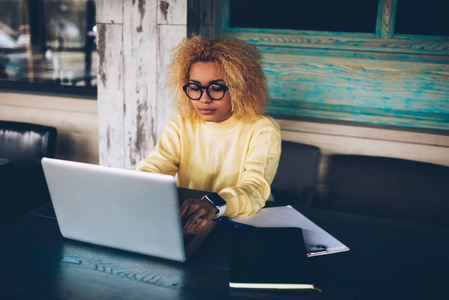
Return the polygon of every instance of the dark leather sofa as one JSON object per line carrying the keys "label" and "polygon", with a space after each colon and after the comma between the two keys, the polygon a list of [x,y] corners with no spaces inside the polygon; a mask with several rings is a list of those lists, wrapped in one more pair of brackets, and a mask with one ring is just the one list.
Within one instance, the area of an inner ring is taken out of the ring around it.
{"label": "dark leather sofa", "polygon": [[41,162],[42,157],[54,157],[56,148],[57,131],[54,127],[28,123],[7,121],[0,121],[0,203],[1,207],[0,212],[0,226],[4,225],[49,200],[49,195],[42,169]]}
{"label": "dark leather sofa", "polygon": [[276,202],[288,204],[297,204],[366,215],[383,217],[437,225],[449,226],[449,167],[435,164],[390,157],[386,157],[363,155],[351,155],[337,154],[330,156],[325,182],[321,183],[327,188],[325,193],[316,193],[317,179],[321,150],[315,146],[292,142],[282,141],[282,151],[278,171],[272,184],[272,191]]}
{"label": "dark leather sofa", "polygon": [[361,214],[399,219],[409,221],[439,225],[449,226],[449,167],[435,164],[397,158],[359,155],[345,155],[339,154],[331,157],[327,179],[328,193],[323,199],[314,201],[313,205],[323,208]]}

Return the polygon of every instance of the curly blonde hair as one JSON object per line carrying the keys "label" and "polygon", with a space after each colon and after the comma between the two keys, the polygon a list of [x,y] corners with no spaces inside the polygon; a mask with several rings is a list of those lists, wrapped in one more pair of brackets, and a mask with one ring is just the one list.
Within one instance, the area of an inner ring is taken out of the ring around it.
{"label": "curly blonde hair", "polygon": [[265,74],[262,67],[262,54],[258,51],[256,47],[238,39],[224,39],[219,37],[209,40],[199,36],[194,36],[189,39],[184,39],[182,43],[175,48],[173,57],[169,67],[168,77],[169,87],[174,97],[175,105],[179,113],[184,116],[190,118],[197,118],[198,116],[190,100],[182,90],[182,86],[189,82],[189,76],[191,65],[196,62],[216,62],[219,71],[223,74],[231,99],[231,103],[234,116],[240,119],[263,114],[268,96],[268,91]]}

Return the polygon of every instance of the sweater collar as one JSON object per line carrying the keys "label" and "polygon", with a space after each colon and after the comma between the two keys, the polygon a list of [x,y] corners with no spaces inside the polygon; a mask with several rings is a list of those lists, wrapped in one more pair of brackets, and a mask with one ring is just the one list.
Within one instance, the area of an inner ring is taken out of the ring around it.
{"label": "sweater collar", "polygon": [[202,121],[203,125],[206,129],[212,130],[217,133],[226,133],[231,131],[236,127],[239,122],[237,118],[233,115],[230,118],[224,121],[218,123],[214,122],[208,122]]}

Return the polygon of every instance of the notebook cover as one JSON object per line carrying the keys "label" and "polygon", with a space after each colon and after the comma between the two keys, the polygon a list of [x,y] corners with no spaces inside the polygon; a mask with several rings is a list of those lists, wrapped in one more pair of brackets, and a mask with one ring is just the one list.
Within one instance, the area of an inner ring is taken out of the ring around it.
{"label": "notebook cover", "polygon": [[301,228],[292,228],[280,227],[276,228],[250,227],[242,227],[240,228],[235,228],[232,241],[232,250],[230,258],[229,285],[232,288],[255,289],[313,289],[314,287],[311,280],[302,230]]}

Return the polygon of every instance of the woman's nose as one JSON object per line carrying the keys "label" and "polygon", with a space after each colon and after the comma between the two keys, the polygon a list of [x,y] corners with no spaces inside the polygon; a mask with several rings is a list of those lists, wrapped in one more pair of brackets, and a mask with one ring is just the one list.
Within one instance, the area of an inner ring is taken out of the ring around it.
{"label": "woman's nose", "polygon": [[213,101],[209,96],[206,91],[205,89],[202,95],[199,100],[202,102],[209,103],[207,102],[211,102]]}

